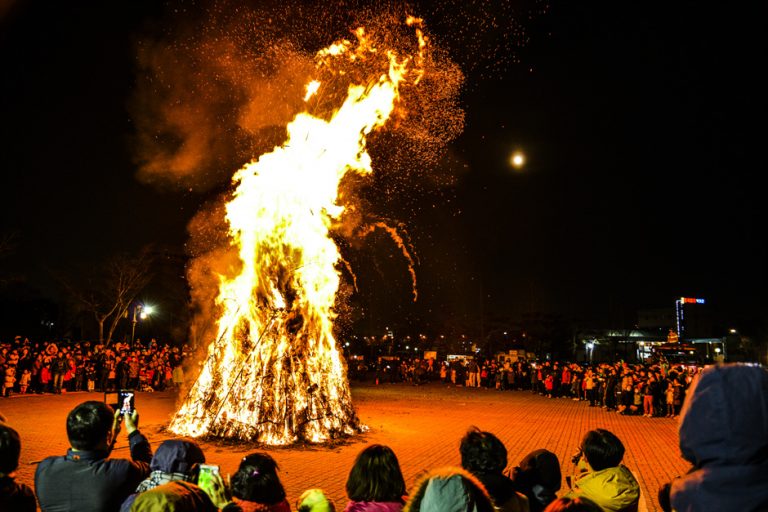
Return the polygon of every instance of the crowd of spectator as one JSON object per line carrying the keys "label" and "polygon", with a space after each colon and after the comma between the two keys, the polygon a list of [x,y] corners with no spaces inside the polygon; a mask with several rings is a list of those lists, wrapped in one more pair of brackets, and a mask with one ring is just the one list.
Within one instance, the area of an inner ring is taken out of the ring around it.
{"label": "crowd of spectator", "polygon": [[2,384],[2,397],[8,397],[13,394],[44,393],[60,394],[64,392],[85,391],[111,391],[128,388],[143,391],[152,391],[181,386],[184,378],[182,362],[189,349],[185,344],[180,348],[158,343],[155,339],[143,344],[140,339],[132,345],[118,342],[113,344],[82,342],[72,343],[32,342],[17,335],[13,342],[0,344],[0,380]]}
{"label": "crowd of spectator", "polygon": [[[688,387],[699,368],[673,366],[663,362],[652,364],[605,363],[589,365],[565,362],[543,362],[461,359],[439,362],[433,359],[380,360],[375,367],[376,383],[405,381],[417,385],[437,380],[454,385],[500,390],[530,391],[551,398],[570,398],[625,415],[640,415],[648,417],[676,417],[680,412]],[[13,342],[0,344],[0,368],[1,396],[7,397],[15,393],[55,393],[82,391],[109,391],[120,389],[151,391],[182,387],[184,376],[182,361],[189,350],[187,346],[174,347],[152,340],[143,344],[140,339],[133,345],[118,342],[110,345],[86,342],[69,343],[35,342],[17,336]],[[360,375],[355,364],[350,363],[350,373],[353,378]]]}
{"label": "crowd of spectator", "polygon": [[[141,512],[160,511],[290,512],[292,508],[279,477],[278,463],[268,453],[256,452],[243,457],[235,474],[225,481],[217,465],[210,465],[201,447],[191,440],[175,439],[164,441],[153,454],[147,438],[140,432],[138,411],[118,412],[102,401],[86,401],[69,412],[65,425],[70,447],[65,455],[51,456],[38,463],[33,489],[14,480],[22,447],[18,433],[0,416],[0,510],[34,511],[38,505],[43,512],[60,510]],[[622,464],[625,451],[622,441],[610,431],[599,428],[585,432],[571,461],[572,474],[566,477],[566,489],[561,492],[563,471],[556,455],[545,449],[534,450],[509,472],[506,446],[494,434],[471,427],[459,443],[460,467],[446,467],[428,471],[408,490],[395,452],[387,446],[375,444],[362,449],[349,471],[346,483],[347,501],[343,512],[483,512],[638,511],[641,489],[632,471]],[[757,366],[729,365],[705,368],[692,383],[679,425],[682,456],[692,464],[692,470],[661,488],[658,499],[664,511],[737,510],[745,512],[766,510],[768,506],[768,371]],[[298,512],[334,512],[337,506],[321,489],[311,487],[294,502]],[[124,423],[132,459],[109,458]]]}
{"label": "crowd of spectator", "polygon": [[[263,452],[251,453],[242,459],[235,474],[226,482],[217,466],[209,465],[202,449],[194,441],[175,439],[164,441],[153,455],[148,439],[140,432],[138,412],[122,413],[99,401],[88,401],[79,405],[68,414],[66,425],[70,448],[65,455],[48,457],[39,463],[35,476],[34,490],[12,478],[22,449],[18,433],[0,419],[0,508],[20,512],[35,511],[38,504],[42,511],[73,510],[85,512],[115,510],[126,512],[173,511],[290,512],[291,508],[278,474],[278,464],[272,456]],[[460,443],[461,467],[444,467],[425,473],[409,493],[396,455],[390,447],[377,444],[369,445],[359,453],[349,472],[346,484],[347,502],[344,512],[540,512],[559,505],[556,494],[561,488],[561,472],[557,456],[545,450],[538,450],[526,457],[510,476],[504,473],[508,463],[506,447],[494,434],[471,427]],[[639,485],[630,471],[620,463],[624,453],[622,442],[607,430],[588,431],[579,449],[583,462],[565,498],[580,504],[602,506],[604,510],[624,510],[626,505],[636,506],[639,499]],[[333,512],[337,508],[321,489],[311,488],[300,496],[295,505],[299,512]],[[124,422],[130,448],[131,460],[108,458]],[[613,486],[601,485],[606,480],[613,481]],[[622,475],[621,483],[616,484],[616,475]]]}
{"label": "crowd of spectator", "polygon": [[538,362],[460,359],[438,363],[433,360],[411,359],[394,362],[387,360],[379,361],[376,370],[376,382],[406,382],[418,385],[437,379],[448,384],[499,390],[529,391],[551,398],[566,398],[587,402],[589,406],[598,407],[625,415],[640,415],[648,417],[676,417],[680,412],[686,392],[695,375],[701,368],[674,366],[665,363],[651,364],[605,363],[589,365],[565,362]]}

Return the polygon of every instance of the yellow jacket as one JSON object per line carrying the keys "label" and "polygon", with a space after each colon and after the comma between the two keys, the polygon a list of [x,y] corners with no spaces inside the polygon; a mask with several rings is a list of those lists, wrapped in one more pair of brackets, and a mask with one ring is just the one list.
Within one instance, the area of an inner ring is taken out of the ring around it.
{"label": "yellow jacket", "polygon": [[640,493],[639,484],[629,469],[622,465],[596,471],[589,471],[578,476],[574,480],[572,490],[565,496],[570,497],[584,497],[593,501],[607,512],[633,512],[637,510]]}

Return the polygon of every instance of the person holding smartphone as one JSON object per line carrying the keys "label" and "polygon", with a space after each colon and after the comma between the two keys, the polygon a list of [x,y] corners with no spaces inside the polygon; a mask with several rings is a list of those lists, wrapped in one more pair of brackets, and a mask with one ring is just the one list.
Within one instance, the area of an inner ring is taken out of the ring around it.
{"label": "person holding smartphone", "polygon": [[134,410],[134,406],[135,394],[133,390],[121,389],[118,393],[118,405],[121,414],[132,414]]}
{"label": "person holding smartphone", "polygon": [[597,429],[586,432],[578,451],[571,460],[576,466],[576,474],[568,481],[572,489],[564,497],[573,498],[586,498],[594,502],[607,512],[615,512],[637,510],[640,496],[640,486],[631,471],[621,463],[625,452],[624,445],[616,435],[606,429]]}
{"label": "person holding smartphone", "polygon": [[219,466],[206,464],[205,456],[199,446],[191,441],[173,439],[164,441],[157,449],[151,463],[152,472],[123,503],[120,512],[154,512],[158,510],[172,510],[179,512],[190,510],[197,512],[216,512],[220,510],[228,512],[238,512],[242,510],[232,502],[231,494],[220,474]]}
{"label": "person holding smartphone", "polygon": [[[66,425],[70,448],[65,456],[49,456],[39,464],[35,474],[35,489],[40,507],[43,511],[50,510],[77,510],[81,512],[91,512],[119,509],[120,505],[150,473],[151,450],[148,440],[138,430],[139,417],[137,411],[123,415],[105,403],[98,401],[89,401],[79,405],[69,413]],[[119,433],[122,420],[124,420],[130,448],[131,460],[108,458]]]}

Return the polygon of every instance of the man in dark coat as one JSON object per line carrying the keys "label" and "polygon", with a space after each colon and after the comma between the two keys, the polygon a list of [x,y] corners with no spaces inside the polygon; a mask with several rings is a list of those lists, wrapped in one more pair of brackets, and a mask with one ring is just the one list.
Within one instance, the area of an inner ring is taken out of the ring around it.
{"label": "man in dark coat", "polygon": [[79,405],[69,413],[67,420],[67,433],[71,447],[65,456],[48,457],[39,464],[35,476],[35,489],[42,512],[76,511],[81,512],[117,511],[121,504],[149,474],[152,455],[148,440],[138,431],[138,415],[136,411],[124,415],[132,460],[108,458],[120,429],[120,413],[115,414],[109,405],[97,401],[90,401]]}

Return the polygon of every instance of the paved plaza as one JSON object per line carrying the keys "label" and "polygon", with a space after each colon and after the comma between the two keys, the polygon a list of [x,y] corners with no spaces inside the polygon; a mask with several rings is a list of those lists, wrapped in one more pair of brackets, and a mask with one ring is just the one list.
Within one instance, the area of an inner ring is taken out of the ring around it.
{"label": "paved plaza", "polygon": [[[643,491],[643,510],[660,511],[655,494],[660,485],[687,471],[689,466],[679,455],[676,420],[663,418],[626,417],[568,399],[550,399],[524,391],[501,391],[455,387],[435,383],[418,387],[403,384],[354,384],[353,395],[360,419],[370,428],[367,433],[333,447],[270,448],[265,450],[271,453],[280,465],[280,475],[292,504],[306,488],[319,487],[327,491],[341,510],[346,502],[344,487],[349,470],[358,452],[369,443],[381,443],[392,447],[399,458],[407,484],[411,486],[421,472],[438,466],[459,464],[458,443],[470,424],[495,433],[505,444],[509,452],[510,466],[515,466],[529,451],[544,447],[556,453],[561,462],[564,476],[572,472],[570,459],[585,431],[595,428],[605,428],[620,436],[627,449],[624,463],[637,475]],[[34,462],[49,455],[64,454],[68,447],[65,428],[65,416],[77,404],[86,400],[104,398],[102,393],[73,393],[61,395],[26,396],[0,400],[0,411],[20,433],[23,445],[18,480],[33,486]],[[141,429],[155,446],[172,436],[162,430],[174,409],[176,394],[171,392],[137,394],[136,404],[141,416]],[[255,448],[227,443],[202,443],[209,463],[220,464],[224,474],[234,472],[241,458]],[[122,433],[114,456],[128,456],[126,437]]]}

